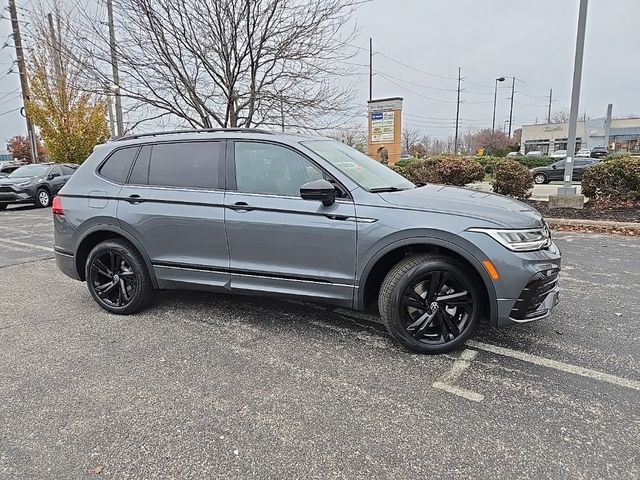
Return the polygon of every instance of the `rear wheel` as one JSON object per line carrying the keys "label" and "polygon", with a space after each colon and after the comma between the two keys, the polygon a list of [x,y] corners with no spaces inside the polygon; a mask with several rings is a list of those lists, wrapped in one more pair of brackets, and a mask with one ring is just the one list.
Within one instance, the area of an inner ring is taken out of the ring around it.
{"label": "rear wheel", "polygon": [[543,184],[547,183],[547,177],[546,175],[542,173],[539,173],[534,175],[534,183],[537,184]]}
{"label": "rear wheel", "polygon": [[389,331],[401,344],[413,351],[429,354],[444,353],[457,349],[472,335],[476,328],[481,314],[481,292],[473,273],[462,263],[449,257],[432,255],[417,255],[406,259],[397,264],[387,275],[382,285],[379,298],[379,308],[382,320]]}
{"label": "rear wheel", "polygon": [[42,188],[37,190],[36,195],[35,205],[38,207],[44,208],[49,206],[51,201],[51,198],[49,193],[46,189]]}
{"label": "rear wheel", "polygon": [[127,241],[120,239],[106,240],[93,248],[88,257],[85,268],[86,280],[90,292],[96,302],[103,308],[111,313],[127,315],[137,312],[147,307],[153,299],[154,292],[147,267],[140,253]]}

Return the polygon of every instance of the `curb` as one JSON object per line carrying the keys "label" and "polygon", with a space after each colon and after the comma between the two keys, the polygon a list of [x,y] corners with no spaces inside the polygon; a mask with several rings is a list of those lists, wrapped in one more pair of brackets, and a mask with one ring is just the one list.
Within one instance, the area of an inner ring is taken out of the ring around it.
{"label": "curb", "polygon": [[596,227],[611,228],[640,229],[640,223],[630,222],[621,222],[605,220],[574,219],[553,218],[546,217],[546,221],[551,224],[565,225],[582,226]]}

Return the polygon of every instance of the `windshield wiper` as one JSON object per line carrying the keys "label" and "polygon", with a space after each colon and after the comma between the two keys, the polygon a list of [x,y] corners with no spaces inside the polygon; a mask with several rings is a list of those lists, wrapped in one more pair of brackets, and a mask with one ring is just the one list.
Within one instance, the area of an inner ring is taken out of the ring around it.
{"label": "windshield wiper", "polygon": [[368,191],[372,193],[373,193],[394,192],[407,190],[407,188],[402,188],[390,186],[388,187],[381,187],[369,189]]}

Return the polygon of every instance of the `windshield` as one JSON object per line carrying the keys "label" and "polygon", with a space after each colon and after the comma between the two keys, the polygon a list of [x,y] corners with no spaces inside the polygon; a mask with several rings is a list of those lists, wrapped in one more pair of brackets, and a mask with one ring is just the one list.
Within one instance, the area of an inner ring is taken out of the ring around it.
{"label": "windshield", "polygon": [[27,165],[29,166],[24,166],[17,169],[8,176],[8,178],[29,178],[44,175],[49,167],[48,165]]}
{"label": "windshield", "polygon": [[415,188],[415,185],[388,167],[372,159],[366,155],[342,143],[329,140],[315,140],[300,142],[305,146],[326,160],[360,186],[369,191],[381,189],[405,190]]}

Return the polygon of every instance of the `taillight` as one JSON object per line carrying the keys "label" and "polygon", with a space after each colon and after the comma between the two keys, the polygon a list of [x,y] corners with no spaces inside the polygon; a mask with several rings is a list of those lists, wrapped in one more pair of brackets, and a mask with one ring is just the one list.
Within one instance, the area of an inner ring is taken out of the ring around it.
{"label": "taillight", "polygon": [[56,195],[53,199],[52,206],[52,214],[55,215],[64,215],[64,211],[62,205],[61,197],[57,196]]}

